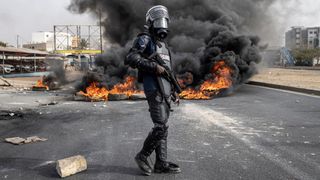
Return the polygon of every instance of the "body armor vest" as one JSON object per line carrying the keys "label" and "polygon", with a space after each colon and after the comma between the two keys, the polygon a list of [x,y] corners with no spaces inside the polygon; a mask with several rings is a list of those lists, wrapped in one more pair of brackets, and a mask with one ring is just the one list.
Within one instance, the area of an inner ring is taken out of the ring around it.
{"label": "body armor vest", "polygon": [[[156,47],[156,51],[158,54],[166,64],[166,66],[170,68],[170,70],[172,69],[171,64],[171,59],[169,51],[165,43],[163,42],[158,41]],[[169,98],[171,96],[172,92],[172,88],[170,82],[164,78],[163,77],[159,77],[158,79],[160,88],[162,89],[162,92],[165,97],[165,98]]]}

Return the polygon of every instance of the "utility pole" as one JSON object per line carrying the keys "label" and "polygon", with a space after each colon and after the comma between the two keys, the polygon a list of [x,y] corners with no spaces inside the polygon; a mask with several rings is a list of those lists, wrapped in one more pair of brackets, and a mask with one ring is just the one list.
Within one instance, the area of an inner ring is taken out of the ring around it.
{"label": "utility pole", "polygon": [[19,48],[19,35],[17,35],[17,48]]}
{"label": "utility pole", "polygon": [[3,76],[5,74],[5,70],[4,66],[5,62],[5,56],[6,58],[5,53],[3,50],[2,59],[2,66]]}
{"label": "utility pole", "polygon": [[57,43],[56,45],[56,37],[57,39],[56,34],[56,27],[54,24],[54,52],[55,54],[57,49],[56,47]]}

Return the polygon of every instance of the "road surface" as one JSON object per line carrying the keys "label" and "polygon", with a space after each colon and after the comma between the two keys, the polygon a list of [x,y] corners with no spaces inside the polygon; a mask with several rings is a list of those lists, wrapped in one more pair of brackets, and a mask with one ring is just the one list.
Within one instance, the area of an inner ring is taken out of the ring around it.
{"label": "road surface", "polygon": [[[0,108],[3,112],[7,110],[17,110],[16,115],[20,112],[22,116],[0,116],[0,138],[38,136],[49,139],[45,142],[16,146],[0,141],[0,179],[55,179],[59,178],[55,171],[55,160],[79,154],[86,156],[88,163],[88,170],[67,179],[99,180],[118,179],[124,180],[139,179],[169,179],[198,180],[267,179],[299,179],[307,180],[320,179],[320,97],[312,96],[253,86],[245,85],[232,96],[206,101],[182,101],[181,106],[174,108],[169,124],[168,158],[181,166],[182,173],[177,175],[154,174],[150,177],[142,176],[133,159],[135,155],[140,149],[144,139],[152,126],[145,101],[128,101],[100,103],[77,102],[64,99],[64,95],[60,93],[28,92],[11,93],[7,92],[0,92]],[[43,106],[52,100],[59,101],[56,105]]]}

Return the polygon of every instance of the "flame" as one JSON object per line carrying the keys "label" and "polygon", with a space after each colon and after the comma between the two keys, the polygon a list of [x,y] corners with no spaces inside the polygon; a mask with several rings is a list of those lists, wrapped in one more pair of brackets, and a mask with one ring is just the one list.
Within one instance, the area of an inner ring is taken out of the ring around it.
{"label": "flame", "polygon": [[42,78],[40,81],[39,79],[34,87],[39,88],[46,88],[44,89],[49,90],[49,87],[43,83],[43,82]]}
{"label": "flame", "polygon": [[118,84],[114,86],[112,90],[110,90],[110,94],[124,94],[128,96],[129,97],[134,94],[139,94],[143,93],[143,91],[137,90],[136,91],[135,84],[136,79],[134,77],[130,76],[128,76],[123,84]]}
{"label": "flame", "polygon": [[232,71],[230,67],[226,65],[225,61],[221,60],[214,65],[211,70],[211,74],[215,78],[206,80],[203,84],[201,84],[200,88],[197,90],[190,88],[183,91],[180,95],[181,98],[185,99],[189,99],[205,100],[210,99],[216,95],[223,89],[227,89],[231,87],[232,85],[232,80],[231,75]]}
{"label": "flame", "polygon": [[124,94],[129,97],[134,94],[140,94],[144,91],[136,90],[135,85],[136,80],[134,77],[128,76],[125,80],[125,82],[123,83],[117,84],[110,90],[109,90],[104,87],[98,87],[98,83],[97,82],[91,83],[91,85],[90,86],[86,88],[85,92],[81,91],[79,93],[91,99],[92,100],[103,100],[107,101],[108,99],[109,94]]}
{"label": "flame", "polygon": [[[183,91],[180,95],[180,98],[192,100],[190,99],[205,100],[211,99],[215,96],[223,89],[229,89],[232,85],[232,77],[231,79],[232,70],[225,62],[224,60],[220,60],[214,65],[211,70],[211,74],[214,78],[206,80],[204,83],[202,83],[198,89],[189,88]],[[127,76],[124,83],[120,83],[115,85],[111,90],[109,90],[103,87],[98,87],[98,82],[91,83],[91,85],[86,88],[85,92],[81,91],[79,93],[85,96],[94,101],[99,100],[103,100],[107,101],[109,94],[124,94],[129,97],[134,94],[141,94],[144,92],[136,89],[135,85],[136,79],[131,76]],[[191,84],[188,81],[186,84]],[[190,81],[189,78],[186,80]]]}
{"label": "flame", "polygon": [[81,91],[79,92],[80,94],[85,96],[91,99],[92,100],[108,100],[109,91],[105,88],[104,87],[100,88],[98,87],[96,82],[93,83],[92,82],[90,86],[86,88],[86,92]]}

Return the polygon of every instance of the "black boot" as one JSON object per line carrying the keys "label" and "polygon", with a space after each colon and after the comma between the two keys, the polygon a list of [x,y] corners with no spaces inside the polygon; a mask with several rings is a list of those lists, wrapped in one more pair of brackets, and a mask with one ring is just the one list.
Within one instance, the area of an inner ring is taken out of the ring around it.
{"label": "black boot", "polygon": [[180,167],[177,164],[170,162],[167,161],[167,142],[166,137],[164,140],[160,140],[160,142],[158,146],[157,146],[155,150],[156,154],[156,162],[154,166],[154,172],[157,173],[180,173],[181,171]]}
{"label": "black boot", "polygon": [[140,169],[141,169],[144,175],[149,176],[151,175],[152,171],[152,169],[148,161],[146,156],[145,156],[140,153],[138,153],[135,157],[135,161]]}
{"label": "black boot", "polygon": [[147,159],[152,153],[154,151],[158,144],[157,140],[154,137],[153,133],[151,132],[150,132],[144,143],[142,150],[136,155],[135,160],[138,166],[142,171],[144,175],[150,176],[152,171],[152,168],[149,163]]}

